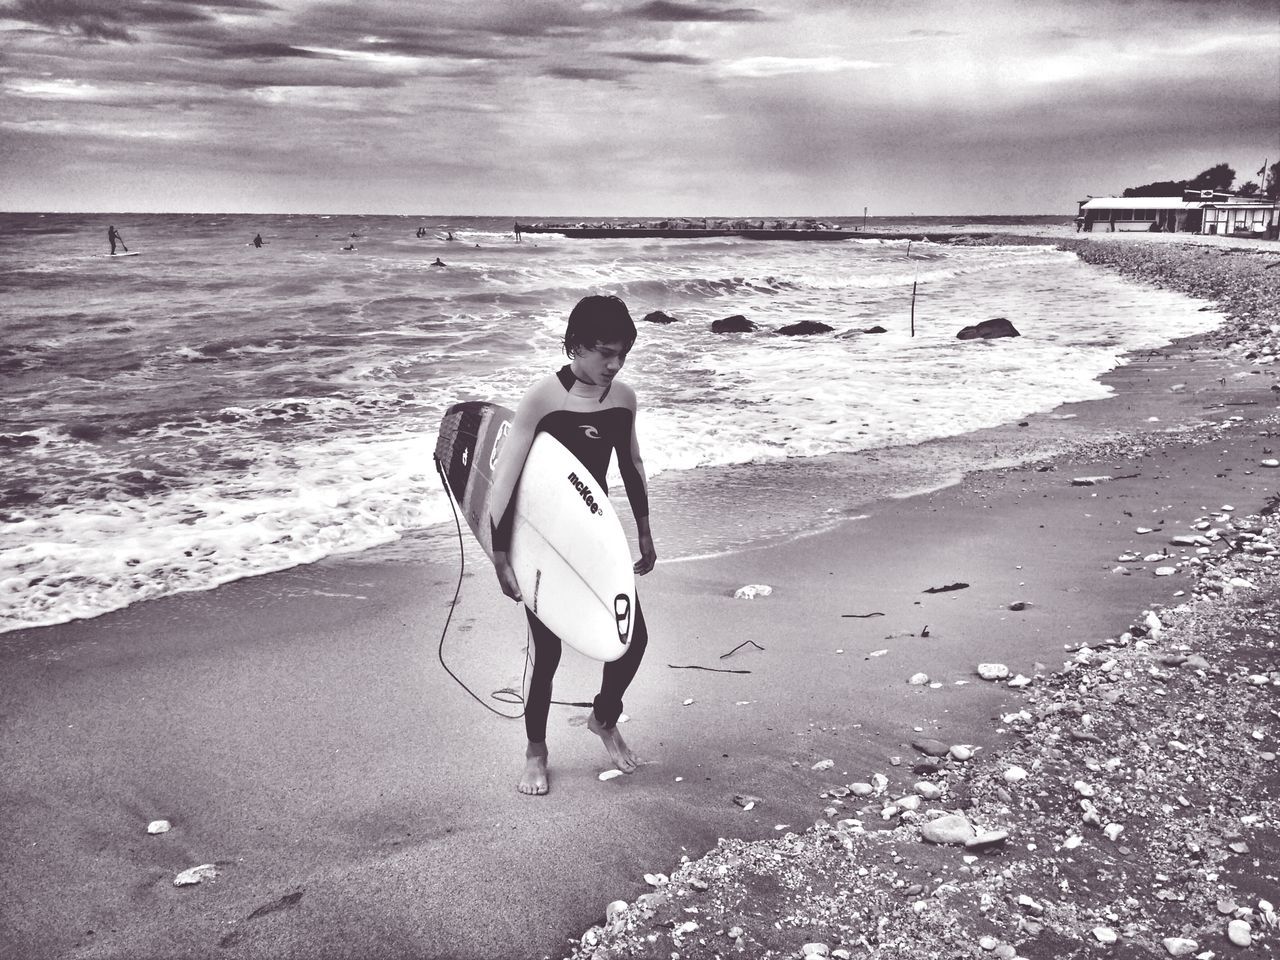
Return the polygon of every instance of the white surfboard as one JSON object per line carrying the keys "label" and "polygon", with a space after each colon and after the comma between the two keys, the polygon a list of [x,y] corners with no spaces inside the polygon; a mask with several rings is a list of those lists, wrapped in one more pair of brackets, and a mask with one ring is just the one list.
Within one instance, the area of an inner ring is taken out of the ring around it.
{"label": "white surfboard", "polygon": [[[623,655],[631,639],[635,602],[634,575],[629,546],[618,517],[597,483],[576,457],[555,438],[544,433],[535,437],[514,496],[512,539],[509,554],[525,604],[553,632],[584,655],[608,662]],[[470,401],[450,406],[441,423],[434,457],[462,514],[487,556],[492,554],[489,523],[491,485],[514,414],[508,409],[488,402]]]}
{"label": "white surfboard", "polygon": [[621,657],[630,642],[635,603],[633,560],[620,520],[601,487],[577,459],[556,439],[545,433],[537,436],[529,452],[516,493],[510,558],[526,605],[551,631],[585,655],[607,662]]}
{"label": "white surfboard", "polygon": [[141,254],[138,252],[127,252],[122,252],[113,254],[109,253],[104,256],[111,258],[137,257]]}

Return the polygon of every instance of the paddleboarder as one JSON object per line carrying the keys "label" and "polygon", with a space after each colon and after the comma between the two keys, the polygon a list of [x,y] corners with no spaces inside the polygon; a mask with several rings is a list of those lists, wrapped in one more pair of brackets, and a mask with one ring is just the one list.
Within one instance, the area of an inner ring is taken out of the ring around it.
{"label": "paddleboarder", "polygon": [[[634,574],[642,576],[652,571],[657,558],[650,529],[646,478],[635,429],[637,402],[634,390],[617,379],[638,334],[624,302],[614,296],[587,296],[570,312],[562,344],[570,363],[535,383],[520,401],[495,474],[490,505],[494,565],[503,594],[518,602],[523,598],[508,556],[513,524],[513,493],[536,434],[548,431],[586,466],[601,489],[607,491],[606,476],[614,453],[636,524],[641,558],[634,563]],[[546,724],[552,697],[552,681],[561,656],[562,641],[526,607],[533,646],[533,673],[527,694],[524,715],[527,740],[524,769],[517,788],[523,794],[540,795],[549,792]],[[622,712],[622,697],[636,673],[647,644],[647,629],[637,596],[633,630],[629,646],[621,658],[604,664],[601,687],[587,725],[602,741],[614,765],[624,773],[634,772],[639,762],[615,727]]]}
{"label": "paddleboarder", "polygon": [[128,252],[128,248],[125,245],[122,237],[113,225],[109,225],[108,238],[110,245],[110,253],[113,257],[116,253],[116,245],[118,241],[124,252]]}

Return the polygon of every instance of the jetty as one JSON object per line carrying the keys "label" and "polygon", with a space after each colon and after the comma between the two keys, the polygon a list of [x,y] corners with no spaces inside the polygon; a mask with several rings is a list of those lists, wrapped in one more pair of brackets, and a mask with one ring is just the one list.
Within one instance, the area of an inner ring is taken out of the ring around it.
{"label": "jetty", "polygon": [[916,232],[867,230],[834,224],[790,225],[783,226],[756,222],[708,222],[705,226],[697,221],[682,220],[653,223],[547,223],[515,224],[516,234],[558,234],[575,239],[698,239],[718,237],[736,237],[761,240],[833,241],[855,239],[907,240],[938,242],[952,242],[960,238],[985,239],[993,235],[989,232],[959,231],[936,231]]}

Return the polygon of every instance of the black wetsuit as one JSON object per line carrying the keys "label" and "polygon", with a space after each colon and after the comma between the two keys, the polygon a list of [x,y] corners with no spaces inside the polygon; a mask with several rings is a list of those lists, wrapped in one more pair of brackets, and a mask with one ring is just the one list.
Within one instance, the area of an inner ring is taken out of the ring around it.
{"label": "black wetsuit", "polygon": [[[535,434],[547,431],[579,459],[607,494],[607,469],[615,452],[632,512],[638,518],[648,517],[648,501],[644,475],[638,463],[638,447],[634,438],[635,398],[631,389],[620,384],[604,388],[579,382],[568,365],[534,386],[521,402],[511,434],[505,443],[504,456],[525,447],[511,462],[521,467]],[[541,744],[546,738],[546,723],[552,696],[552,681],[561,656],[561,640],[525,607],[534,644],[534,668],[526,699],[525,722],[528,741]],[[647,645],[647,628],[637,595],[634,622],[629,646],[620,659],[604,664],[601,688],[593,703],[593,713],[605,729],[613,728],[622,712],[622,697],[635,675]],[[512,491],[515,477],[508,475],[496,493],[494,508],[500,510],[500,521],[491,520],[493,550],[508,551],[514,518]],[[506,497],[504,508],[497,497]]]}

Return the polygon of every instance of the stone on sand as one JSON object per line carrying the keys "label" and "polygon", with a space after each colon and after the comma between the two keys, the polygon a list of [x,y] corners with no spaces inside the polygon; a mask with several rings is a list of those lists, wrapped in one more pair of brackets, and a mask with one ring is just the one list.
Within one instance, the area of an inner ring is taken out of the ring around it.
{"label": "stone on sand", "polygon": [[217,870],[215,864],[203,864],[180,872],[173,881],[174,886],[185,886],[198,884],[207,879],[214,879],[217,875]]}
{"label": "stone on sand", "polygon": [[937,757],[945,757],[949,752],[951,746],[939,740],[930,738],[916,738],[911,741],[911,747],[928,756]]}
{"label": "stone on sand", "polygon": [[976,835],[976,830],[962,814],[947,814],[922,824],[921,831],[922,838],[929,842],[941,845],[964,845]]}
{"label": "stone on sand", "polygon": [[982,678],[986,680],[999,680],[1009,677],[1009,670],[1006,665],[999,663],[979,663],[977,667],[977,671]]}
{"label": "stone on sand", "polygon": [[1230,942],[1238,947],[1249,947],[1252,942],[1252,931],[1249,923],[1242,919],[1233,919],[1227,925],[1227,936]]}

